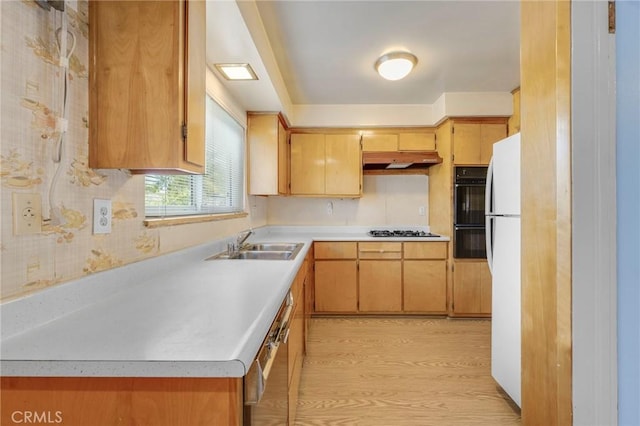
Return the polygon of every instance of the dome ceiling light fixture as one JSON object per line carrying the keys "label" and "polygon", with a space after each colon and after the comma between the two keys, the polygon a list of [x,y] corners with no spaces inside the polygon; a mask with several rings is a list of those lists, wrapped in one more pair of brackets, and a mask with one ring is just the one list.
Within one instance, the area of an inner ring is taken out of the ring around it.
{"label": "dome ceiling light fixture", "polygon": [[388,53],[380,57],[375,63],[375,69],[385,79],[394,81],[399,80],[407,76],[415,66],[418,61],[417,57],[411,53],[407,52],[396,51]]}

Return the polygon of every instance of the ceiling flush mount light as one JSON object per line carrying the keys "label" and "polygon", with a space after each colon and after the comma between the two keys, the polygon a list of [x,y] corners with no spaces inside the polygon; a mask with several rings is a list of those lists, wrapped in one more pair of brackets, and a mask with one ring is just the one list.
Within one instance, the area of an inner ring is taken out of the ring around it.
{"label": "ceiling flush mount light", "polygon": [[418,61],[416,56],[408,52],[391,52],[380,57],[375,64],[375,68],[382,77],[388,80],[399,80],[407,76],[411,71]]}
{"label": "ceiling flush mount light", "polygon": [[227,63],[225,64],[214,64],[217,70],[222,74],[225,79],[230,80],[258,80],[258,78],[254,71],[249,64],[245,63]]}

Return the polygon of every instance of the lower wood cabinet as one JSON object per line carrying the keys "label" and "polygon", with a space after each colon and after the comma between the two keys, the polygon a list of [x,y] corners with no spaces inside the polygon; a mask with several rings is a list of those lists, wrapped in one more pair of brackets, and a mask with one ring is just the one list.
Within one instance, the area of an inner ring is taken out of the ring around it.
{"label": "lower wood cabinet", "polygon": [[357,263],[355,259],[353,260],[316,260],[315,267],[315,312],[343,312],[357,312],[358,308],[357,271]]}
{"label": "lower wood cabinet", "polygon": [[492,278],[486,260],[480,261],[456,261],[453,266],[452,309],[453,316],[490,316],[491,312],[492,289],[491,286]]}
{"label": "lower wood cabinet", "polygon": [[402,312],[402,242],[360,242],[358,246],[359,270],[359,311],[364,313],[387,312]]}
{"label": "lower wood cabinet", "polygon": [[399,260],[361,260],[359,272],[359,311],[367,313],[382,312],[402,312],[402,262]]}
{"label": "lower wood cabinet", "polygon": [[433,314],[442,315],[447,313],[448,300],[447,283],[447,242],[319,242],[315,243],[315,313],[392,313]]}
{"label": "lower wood cabinet", "polygon": [[314,311],[320,313],[353,313],[358,311],[357,253],[357,242],[316,242],[314,246],[315,264],[314,287]]}
{"label": "lower wood cabinet", "polygon": [[314,248],[312,244],[305,260],[305,265],[307,273],[304,283],[304,288],[305,308],[304,312],[305,316],[304,321],[304,342],[305,346],[304,350],[305,354],[307,353],[309,332],[311,321],[311,315],[314,310],[314,301],[315,297],[314,294],[315,288],[314,281],[315,283],[314,264]]}
{"label": "lower wood cabinet", "polygon": [[404,247],[403,278],[404,291],[403,296],[404,312],[443,314],[447,313],[447,242],[405,242]]}
{"label": "lower wood cabinet", "polygon": [[238,426],[242,425],[243,389],[242,378],[153,378],[109,377],[1,377],[1,396],[0,425],[25,424],[25,412],[45,417],[45,421],[33,422],[38,424],[89,425],[93,426],[138,425],[170,426],[181,425],[221,425]]}
{"label": "lower wood cabinet", "polygon": [[[297,407],[300,379],[304,356],[304,302],[302,285],[300,285],[300,290],[297,295],[294,295],[294,306],[288,338],[288,412],[289,425],[293,425],[295,420]],[[299,276],[296,280],[303,281],[303,277]]]}
{"label": "lower wood cabinet", "polygon": [[405,260],[403,266],[403,278],[404,290],[403,299],[405,312],[413,312],[443,314],[447,312],[446,261],[440,260]]}
{"label": "lower wood cabinet", "polygon": [[[170,378],[120,377],[0,377],[1,404],[0,411],[0,425],[23,423],[105,426],[120,425],[143,425],[164,426],[187,425],[212,425],[241,426],[243,422],[243,378]],[[304,295],[312,278],[313,250],[307,256],[292,285],[294,304],[287,344],[288,425],[293,425],[295,421],[299,388],[305,350],[305,313],[308,300]]]}

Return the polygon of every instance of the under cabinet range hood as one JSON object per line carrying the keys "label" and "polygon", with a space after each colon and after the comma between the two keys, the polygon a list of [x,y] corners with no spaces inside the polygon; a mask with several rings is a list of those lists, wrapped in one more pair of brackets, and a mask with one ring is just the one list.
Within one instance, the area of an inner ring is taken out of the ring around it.
{"label": "under cabinet range hood", "polygon": [[392,151],[388,152],[363,152],[362,156],[363,162],[363,171],[375,171],[379,173],[386,171],[396,171],[403,170],[408,171],[412,170],[417,171],[423,171],[432,165],[442,163],[442,158],[434,151]]}

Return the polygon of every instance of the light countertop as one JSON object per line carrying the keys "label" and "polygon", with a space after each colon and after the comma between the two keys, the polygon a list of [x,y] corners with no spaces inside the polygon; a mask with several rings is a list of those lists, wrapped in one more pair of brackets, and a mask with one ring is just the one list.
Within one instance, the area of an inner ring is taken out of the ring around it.
{"label": "light countertop", "polygon": [[294,260],[204,260],[226,247],[226,241],[219,241],[98,273],[0,305],[2,339],[0,349],[0,373],[5,376],[200,377],[243,377],[254,358],[313,241],[448,241],[448,237],[432,238],[373,238],[366,235],[368,228],[352,227],[267,227],[258,229],[248,242],[303,242],[305,246]]}

